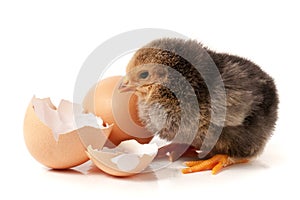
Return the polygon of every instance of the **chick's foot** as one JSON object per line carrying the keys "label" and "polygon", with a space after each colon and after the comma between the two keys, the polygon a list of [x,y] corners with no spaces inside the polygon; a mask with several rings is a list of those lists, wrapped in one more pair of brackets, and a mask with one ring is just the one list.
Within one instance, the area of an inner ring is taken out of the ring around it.
{"label": "chick's foot", "polygon": [[212,174],[216,174],[221,170],[226,167],[231,165],[240,163],[244,163],[248,162],[248,159],[240,159],[232,158],[227,155],[219,154],[218,154],[206,160],[190,161],[188,161],[184,163],[187,167],[187,168],[182,169],[182,173],[185,174],[189,173],[198,172],[206,170],[211,170],[212,172]]}

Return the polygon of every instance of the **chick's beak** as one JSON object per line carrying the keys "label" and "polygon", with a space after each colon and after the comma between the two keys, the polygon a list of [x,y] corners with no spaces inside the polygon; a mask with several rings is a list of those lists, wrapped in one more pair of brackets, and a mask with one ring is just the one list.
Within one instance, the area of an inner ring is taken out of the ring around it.
{"label": "chick's beak", "polygon": [[120,93],[132,91],[135,91],[135,86],[130,84],[130,82],[126,76],[122,79],[122,80],[118,88],[118,89]]}

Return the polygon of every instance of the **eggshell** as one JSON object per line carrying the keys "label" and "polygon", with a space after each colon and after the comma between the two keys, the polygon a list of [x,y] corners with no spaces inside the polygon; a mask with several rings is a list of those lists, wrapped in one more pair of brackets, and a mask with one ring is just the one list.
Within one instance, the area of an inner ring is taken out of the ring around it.
{"label": "eggshell", "polygon": [[153,135],[145,129],[140,121],[138,116],[137,103],[137,96],[132,93],[119,93],[118,87],[122,79],[122,76],[114,76],[102,80],[89,90],[83,102],[83,107],[86,112],[90,112],[96,115],[101,117],[104,121],[110,124],[114,124],[112,131],[110,135],[109,139],[113,144],[118,145],[122,141],[131,139],[135,139],[140,143],[148,143],[152,139]]}
{"label": "eggshell", "polygon": [[[87,161],[88,158],[85,152],[85,144],[91,145],[95,148],[102,148],[108,137],[112,128],[111,126],[103,127],[99,128],[90,126],[82,126],[78,129],[74,129],[72,124],[73,116],[70,107],[71,103],[63,100],[58,108],[58,109],[51,103],[50,98],[42,99],[38,99],[34,97],[27,108],[24,120],[24,127],[23,125],[25,143],[29,151],[34,158],[42,164],[50,168],[59,169],[64,169],[73,167],[81,164]],[[53,132],[66,130],[66,132],[56,133]],[[56,130],[52,128],[56,126]],[[91,122],[86,124],[91,125]],[[47,124],[44,124],[46,120]]]}
{"label": "eggshell", "polygon": [[92,161],[98,168],[107,173],[114,176],[129,176],[137,174],[141,172],[150,164],[157,154],[158,148],[156,144],[140,144],[135,140],[128,140],[120,143],[117,147],[110,149],[105,147],[101,150],[94,150],[90,145],[87,149],[87,154]]}

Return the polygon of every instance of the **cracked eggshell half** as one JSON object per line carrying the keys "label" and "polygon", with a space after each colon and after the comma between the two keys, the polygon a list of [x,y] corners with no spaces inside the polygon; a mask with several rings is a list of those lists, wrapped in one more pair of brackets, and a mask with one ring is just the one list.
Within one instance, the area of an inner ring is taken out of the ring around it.
{"label": "cracked eggshell half", "polygon": [[98,168],[107,173],[114,176],[129,176],[137,174],[141,172],[150,164],[157,154],[158,148],[156,144],[141,144],[134,140],[128,140],[120,143],[117,147],[113,148],[109,148],[105,147],[101,150],[93,149],[90,145],[87,149],[87,154],[92,161]]}
{"label": "cracked eggshell half", "polygon": [[81,164],[87,161],[88,158],[85,152],[86,146],[90,145],[96,149],[101,149],[105,143],[111,131],[112,127],[107,124],[103,126],[102,120],[90,114],[81,113],[81,106],[65,100],[62,100],[57,108],[51,102],[50,98],[41,99],[33,97],[26,111],[23,129],[25,142],[28,149],[32,156],[40,163],[50,168],[57,169],[67,169]]}

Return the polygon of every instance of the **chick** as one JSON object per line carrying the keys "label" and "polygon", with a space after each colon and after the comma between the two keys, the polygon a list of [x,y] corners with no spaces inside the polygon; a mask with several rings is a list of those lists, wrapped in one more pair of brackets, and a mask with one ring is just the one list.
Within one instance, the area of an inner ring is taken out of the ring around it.
{"label": "chick", "polygon": [[[119,88],[120,92],[134,91],[138,98],[138,111],[141,121],[149,131],[158,134],[161,138],[171,141],[176,137],[176,142],[200,149],[204,145],[210,145],[203,142],[207,136],[216,134],[209,127],[221,128],[221,133],[213,147],[209,149],[204,160],[184,162],[188,166],[181,171],[187,173],[210,170],[215,174],[225,167],[237,163],[243,163],[259,155],[263,150],[268,140],[271,136],[277,119],[278,97],[276,88],[272,78],[251,61],[237,56],[215,52],[205,47],[197,41],[172,38],[164,38],[155,40],[138,50],[131,59],[126,70],[126,74]],[[223,99],[216,100],[212,103],[210,92],[218,95],[219,82],[214,82],[214,77],[210,77],[211,65],[210,60],[211,58],[220,73],[225,89],[226,115],[224,120],[213,120],[212,111],[218,116],[218,109],[213,110]],[[198,115],[192,115],[182,124],[182,108],[191,113],[196,110]],[[184,77],[184,81],[188,82],[192,90],[187,89],[180,76]],[[188,101],[192,95],[196,95],[197,103]],[[185,105],[181,104],[182,100],[177,98],[179,93],[185,101]],[[211,84],[214,91],[209,91],[207,84]],[[203,75],[209,77],[209,81],[205,80]],[[202,69],[200,74],[196,65]],[[174,75],[173,71],[178,72],[179,76]]]}

